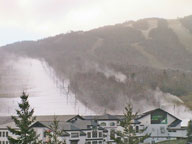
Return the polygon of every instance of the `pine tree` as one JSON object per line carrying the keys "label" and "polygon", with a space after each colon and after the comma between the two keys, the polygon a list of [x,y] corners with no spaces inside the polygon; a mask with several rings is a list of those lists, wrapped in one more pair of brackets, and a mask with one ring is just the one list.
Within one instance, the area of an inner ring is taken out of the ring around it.
{"label": "pine tree", "polygon": [[[133,124],[134,120],[138,117],[138,113],[133,114],[133,106],[132,108],[131,104],[128,104],[125,108],[124,118],[120,123],[120,124],[123,129],[123,131],[119,131],[115,132],[116,134],[117,135],[111,138],[118,144],[138,144],[143,141],[150,136],[149,134],[145,134],[144,136],[137,137],[136,134],[136,130],[133,126]],[[144,130],[140,130],[140,132],[143,132],[147,129],[142,129]]]}
{"label": "pine tree", "polygon": [[20,109],[16,110],[17,116],[12,116],[12,118],[17,128],[18,129],[16,129],[9,127],[8,126],[8,131],[15,135],[15,138],[10,136],[8,136],[9,143],[12,144],[38,144],[38,136],[37,136],[35,131],[31,128],[30,127],[31,125],[35,120],[37,118],[33,117],[34,109],[30,109],[30,106],[28,100],[28,95],[24,94],[26,93],[24,91],[21,97],[21,103],[18,104],[19,108]]}
{"label": "pine tree", "polygon": [[60,130],[59,125],[59,121],[58,121],[56,116],[54,116],[54,120],[53,121],[49,127],[50,127],[51,131],[46,132],[46,134],[48,137],[48,142],[45,143],[48,144],[66,144],[65,141],[58,140],[60,139],[58,138],[64,134],[64,130]]}
{"label": "pine tree", "polygon": [[188,123],[187,132],[187,142],[192,142],[192,121],[191,119]]}

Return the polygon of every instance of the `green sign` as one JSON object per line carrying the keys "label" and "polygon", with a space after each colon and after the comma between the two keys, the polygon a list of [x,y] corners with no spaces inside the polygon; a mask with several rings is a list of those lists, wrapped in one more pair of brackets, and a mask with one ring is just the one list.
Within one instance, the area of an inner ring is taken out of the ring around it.
{"label": "green sign", "polygon": [[167,124],[167,113],[162,111],[156,111],[152,113],[151,114],[151,124]]}

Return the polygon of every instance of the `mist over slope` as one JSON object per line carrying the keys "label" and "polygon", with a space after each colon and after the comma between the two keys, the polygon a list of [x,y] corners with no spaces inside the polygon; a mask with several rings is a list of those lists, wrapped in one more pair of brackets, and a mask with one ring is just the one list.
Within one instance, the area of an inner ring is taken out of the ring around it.
{"label": "mist over slope", "polygon": [[[166,107],[176,105],[185,105],[192,109],[192,16],[174,20],[169,20],[154,18],[144,19],[137,21],[130,21],[120,24],[98,28],[88,31],[71,32],[67,34],[63,34],[36,41],[32,41],[20,42],[1,47],[0,65],[5,65],[8,59],[12,59],[20,57],[27,57],[45,61],[49,66],[53,68],[57,76],[61,80],[66,79],[70,79],[70,89],[83,104],[98,112],[103,112],[106,110],[112,112],[117,112],[123,109],[124,105],[128,102],[132,102],[136,108],[141,110],[156,107]],[[0,69],[0,81],[4,72]],[[4,85],[1,82],[0,89]],[[95,107],[100,108],[96,110]]]}

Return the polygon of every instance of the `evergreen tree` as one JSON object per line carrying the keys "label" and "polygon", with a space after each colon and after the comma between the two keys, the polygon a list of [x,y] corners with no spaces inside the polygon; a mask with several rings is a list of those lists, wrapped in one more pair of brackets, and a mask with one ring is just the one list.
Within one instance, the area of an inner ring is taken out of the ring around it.
{"label": "evergreen tree", "polygon": [[48,144],[66,144],[65,141],[58,140],[60,139],[58,138],[64,134],[64,130],[61,130],[59,127],[59,122],[56,117],[57,116],[54,116],[54,120],[53,121],[49,127],[50,127],[51,131],[47,131],[46,134],[48,137],[48,142],[45,143]]}
{"label": "evergreen tree", "polygon": [[[119,131],[115,132],[116,134],[112,139],[118,144],[138,144],[143,141],[150,136],[149,134],[145,134],[144,136],[137,137],[136,134],[136,130],[133,126],[133,124],[134,120],[138,117],[138,113],[133,114],[133,106],[132,108],[131,104],[128,104],[125,108],[124,118],[120,123],[120,124],[123,129],[123,131]],[[146,130],[146,128],[142,130],[139,131],[142,133]]]}
{"label": "evergreen tree", "polygon": [[12,116],[13,121],[14,121],[17,128],[16,129],[9,127],[8,126],[8,131],[15,135],[15,138],[10,136],[8,136],[9,143],[12,144],[38,144],[38,136],[37,136],[35,131],[31,128],[30,127],[31,125],[35,120],[37,118],[33,117],[34,109],[30,109],[30,106],[28,100],[28,95],[24,94],[26,93],[24,91],[21,97],[21,103],[18,104],[19,108],[20,109],[16,110],[17,116]]}
{"label": "evergreen tree", "polygon": [[191,119],[188,123],[187,132],[187,142],[192,142],[192,121]]}

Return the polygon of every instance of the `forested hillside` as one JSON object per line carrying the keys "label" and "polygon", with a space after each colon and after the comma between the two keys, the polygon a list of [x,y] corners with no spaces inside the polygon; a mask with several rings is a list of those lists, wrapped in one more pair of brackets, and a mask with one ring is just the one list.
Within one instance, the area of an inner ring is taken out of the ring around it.
{"label": "forested hillside", "polygon": [[[188,107],[192,108],[192,15],[184,18],[180,18],[175,20],[169,20],[154,18],[144,19],[136,21],[130,21],[115,25],[103,27],[84,32],[85,31],[72,32],[51,37],[36,41],[30,41],[20,42],[1,47],[1,52],[2,56],[0,57],[1,65],[6,64],[6,58],[28,57],[43,60],[55,70],[57,77],[61,80],[66,79],[70,79],[70,90],[75,94],[78,99],[90,108],[97,107],[107,108],[113,111],[121,109],[127,101],[131,101],[136,105],[144,102],[149,106],[157,106],[162,102],[160,96],[165,101],[172,103],[181,104],[183,100]],[[4,71],[0,71],[0,77],[2,72]]]}

